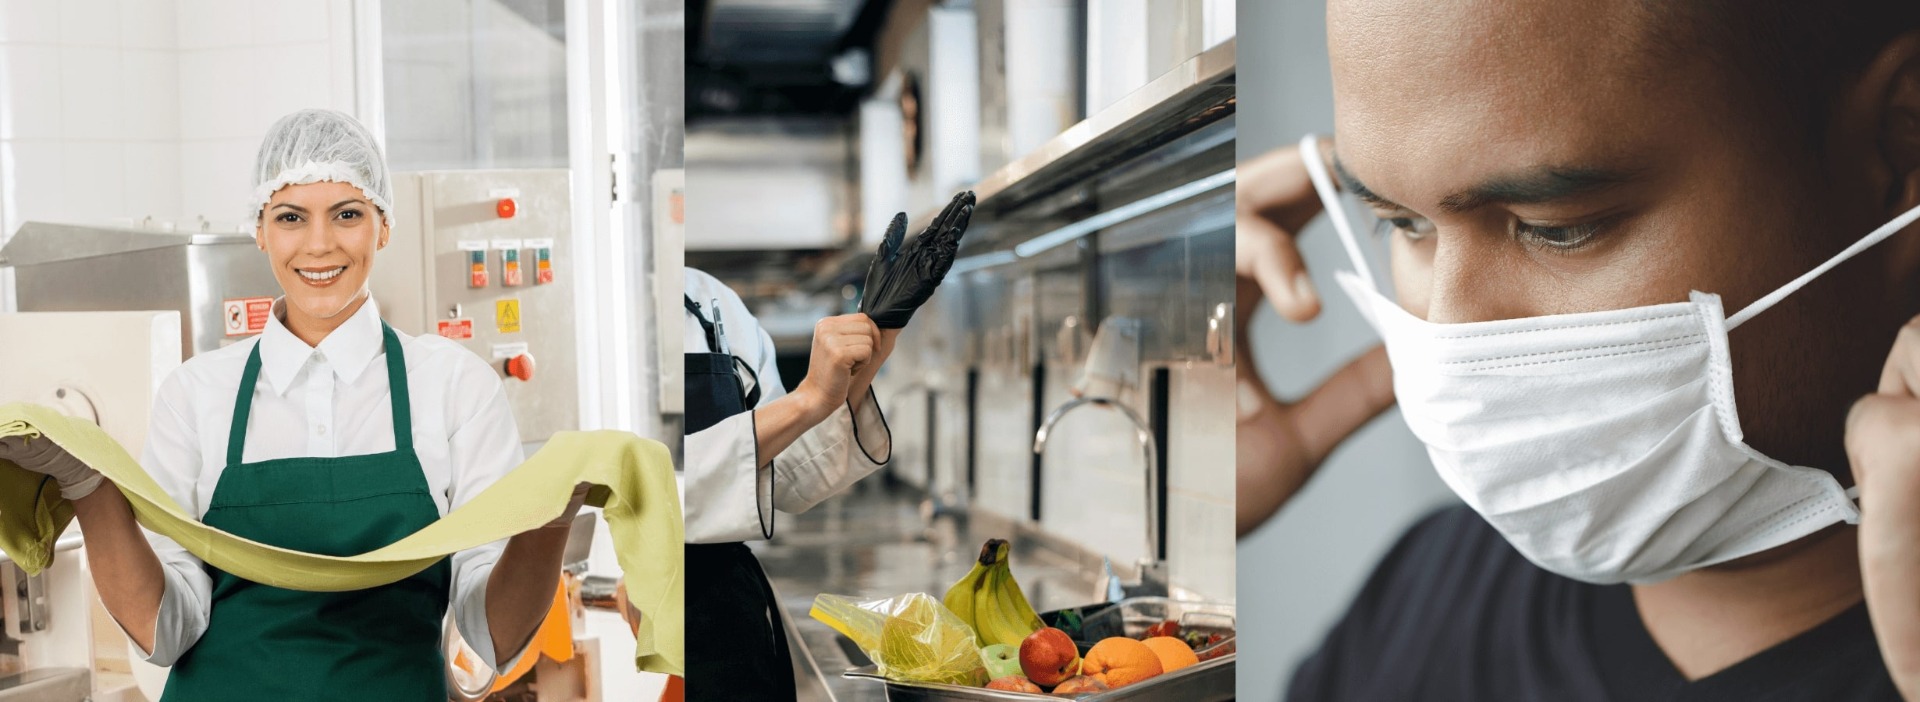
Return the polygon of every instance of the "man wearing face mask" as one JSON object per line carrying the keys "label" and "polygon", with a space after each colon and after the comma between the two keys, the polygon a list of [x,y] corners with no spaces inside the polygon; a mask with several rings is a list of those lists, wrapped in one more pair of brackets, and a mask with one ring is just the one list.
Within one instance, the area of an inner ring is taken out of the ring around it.
{"label": "man wearing face mask", "polygon": [[[1238,506],[1243,534],[1277,510],[1345,436],[1396,401],[1445,482],[1468,504],[1423,519],[1391,550],[1319,650],[1293,674],[1291,699],[1582,700],[1920,699],[1920,274],[1920,24],[1920,4],[1899,0],[1828,3],[1633,0],[1430,4],[1404,0],[1332,0],[1327,14],[1338,136],[1275,152],[1241,167],[1237,248],[1242,326],[1262,296],[1295,322],[1316,317],[1322,304],[1291,238],[1325,210],[1350,259],[1336,279],[1385,341],[1293,405],[1269,397],[1251,363],[1242,362]],[[1355,233],[1345,198],[1356,200],[1389,226],[1390,267]]]}

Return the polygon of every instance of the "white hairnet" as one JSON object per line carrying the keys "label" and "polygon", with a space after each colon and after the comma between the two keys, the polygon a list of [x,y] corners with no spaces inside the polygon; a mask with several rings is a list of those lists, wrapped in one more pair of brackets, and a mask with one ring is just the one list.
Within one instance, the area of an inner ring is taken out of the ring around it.
{"label": "white hairnet", "polygon": [[270,128],[259,149],[255,170],[255,206],[253,216],[257,220],[274,192],[288,185],[329,181],[355,185],[380,212],[389,228],[393,225],[391,210],[392,186],[382,152],[369,131],[351,116],[333,110],[307,109],[284,116]]}

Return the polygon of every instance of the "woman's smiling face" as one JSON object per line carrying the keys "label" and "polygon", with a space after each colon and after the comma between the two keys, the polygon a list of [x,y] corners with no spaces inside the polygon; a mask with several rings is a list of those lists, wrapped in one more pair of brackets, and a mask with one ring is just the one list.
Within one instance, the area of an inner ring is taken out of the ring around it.
{"label": "woman's smiling face", "polygon": [[385,245],[390,234],[381,213],[358,187],[344,183],[324,181],[286,186],[275,192],[264,208],[256,232],[257,244],[268,256],[274,275],[286,296],[289,327],[302,327],[313,321],[325,329],[332,329],[364,299],[375,253]]}

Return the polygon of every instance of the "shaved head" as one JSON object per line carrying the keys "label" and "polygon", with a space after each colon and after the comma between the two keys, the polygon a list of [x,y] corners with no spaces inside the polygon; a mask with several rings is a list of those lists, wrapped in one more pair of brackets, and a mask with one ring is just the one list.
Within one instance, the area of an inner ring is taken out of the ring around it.
{"label": "shaved head", "polygon": [[1670,60],[1709,60],[1725,72],[1738,96],[1749,100],[1759,114],[1781,118],[1781,124],[1815,137],[1826,128],[1839,89],[1864,71],[1875,55],[1898,35],[1920,28],[1920,0],[1640,0],[1639,4],[1655,28],[1647,48]]}

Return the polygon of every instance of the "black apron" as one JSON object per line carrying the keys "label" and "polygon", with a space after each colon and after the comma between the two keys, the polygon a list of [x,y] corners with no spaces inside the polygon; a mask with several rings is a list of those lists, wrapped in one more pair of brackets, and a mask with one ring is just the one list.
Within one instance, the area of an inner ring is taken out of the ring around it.
{"label": "black apron", "polygon": [[[791,659],[777,602],[768,579],[748,547],[742,543],[690,544],[685,546],[686,590],[687,700],[697,702],[784,701],[797,699]],[[685,308],[700,323],[712,353],[685,353],[685,433],[693,435],[756,406],[761,393],[756,381],[750,390],[743,385],[733,356],[721,352],[716,327],[689,296]]]}

